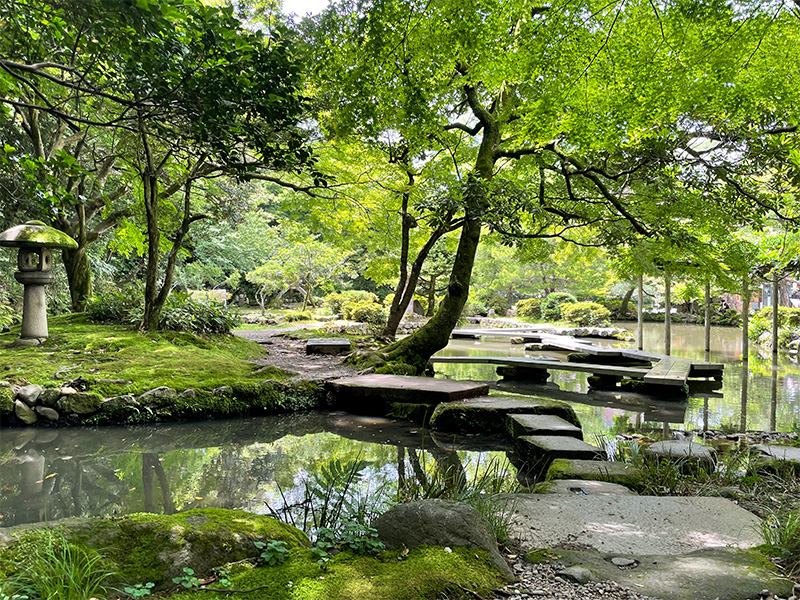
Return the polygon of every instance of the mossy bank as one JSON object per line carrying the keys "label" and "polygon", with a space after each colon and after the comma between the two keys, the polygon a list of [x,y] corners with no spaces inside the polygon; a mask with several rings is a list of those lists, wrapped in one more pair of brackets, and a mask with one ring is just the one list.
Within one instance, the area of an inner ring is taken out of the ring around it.
{"label": "mossy bank", "polygon": [[[451,598],[474,597],[473,593],[482,594],[504,582],[503,576],[491,563],[485,550],[421,546],[410,551],[388,551],[376,556],[358,556],[346,550],[331,558],[323,570],[310,548],[310,542],[303,532],[269,517],[234,510],[203,509],[172,515],[135,514],[120,518],[69,519],[58,522],[10,528],[0,533],[0,576],[13,578],[26,562],[22,558],[36,555],[37,549],[58,538],[83,551],[100,554],[103,568],[113,573],[109,583],[118,586],[153,583],[159,595],[175,592],[173,578],[182,576],[188,567],[199,577],[212,577],[217,567],[226,567],[231,571],[227,576],[233,589],[261,588],[255,597],[266,599],[283,599],[413,600],[438,597],[445,593]],[[288,550],[287,561],[269,567],[257,561],[260,551],[254,542],[284,541]],[[169,597],[182,600],[210,597],[207,591],[186,591]]]}
{"label": "mossy bank", "polygon": [[[91,425],[160,422],[268,414],[327,407],[327,396],[321,384],[311,381],[287,383],[291,374],[274,367],[258,368],[253,361],[264,356],[265,351],[259,344],[231,335],[197,335],[172,332],[139,332],[129,328],[88,323],[82,315],[64,315],[51,319],[51,336],[41,347],[9,347],[17,334],[13,331],[0,335],[0,423],[5,426],[38,424],[57,425]],[[43,388],[33,399],[14,396],[26,383]]]}

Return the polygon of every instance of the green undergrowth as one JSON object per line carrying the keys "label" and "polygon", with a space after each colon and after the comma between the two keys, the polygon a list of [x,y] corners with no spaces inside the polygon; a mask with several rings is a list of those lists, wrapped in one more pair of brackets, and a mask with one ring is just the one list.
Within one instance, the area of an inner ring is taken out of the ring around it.
{"label": "green undergrowth", "polygon": [[[310,550],[294,551],[282,565],[255,567],[243,564],[234,566],[228,578],[231,583],[230,589],[246,590],[266,586],[249,594],[235,594],[240,597],[264,600],[420,600],[443,597],[452,598],[472,598],[484,596],[493,588],[505,584],[503,577],[491,563],[486,551],[455,547],[450,552],[440,547],[418,547],[404,555],[397,552],[386,552],[378,557],[358,556],[349,551],[342,552],[330,560],[325,571],[321,570]],[[206,600],[227,596],[206,591],[187,591],[170,596],[174,600]]]}
{"label": "green undergrowth", "polygon": [[107,397],[123,394],[137,394],[159,386],[166,386],[179,390],[190,388],[210,390],[233,381],[275,379],[284,379],[288,375],[280,371],[255,373],[256,368],[249,359],[262,357],[265,351],[256,343],[230,335],[211,335],[203,336],[182,332],[158,332],[144,333],[122,326],[89,323],[80,313],[53,317],[49,321],[50,337],[42,347],[8,347],[19,335],[18,327],[0,335],[0,362],[7,367],[0,375],[4,379],[16,382],[25,381],[51,387],[60,386],[79,377],[89,382],[93,391]]}
{"label": "green undergrowth", "polygon": [[283,335],[290,339],[305,341],[312,338],[341,338],[348,339],[354,342],[361,343],[365,343],[374,341],[373,337],[360,333],[352,333],[331,331],[325,328],[312,329],[307,328],[305,329],[296,329],[288,331]]}

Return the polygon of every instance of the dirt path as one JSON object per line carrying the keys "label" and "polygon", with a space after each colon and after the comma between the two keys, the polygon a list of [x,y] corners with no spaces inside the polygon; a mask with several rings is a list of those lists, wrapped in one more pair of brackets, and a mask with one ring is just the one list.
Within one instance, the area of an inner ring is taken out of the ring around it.
{"label": "dirt path", "polygon": [[253,361],[260,367],[273,366],[295,374],[289,381],[296,381],[312,379],[319,380],[325,380],[354,375],[359,371],[355,369],[341,364],[342,356],[310,355],[305,353],[305,341],[292,340],[280,335],[286,332],[303,328],[302,325],[290,328],[234,331],[235,335],[254,341],[264,346],[267,351],[267,356]]}

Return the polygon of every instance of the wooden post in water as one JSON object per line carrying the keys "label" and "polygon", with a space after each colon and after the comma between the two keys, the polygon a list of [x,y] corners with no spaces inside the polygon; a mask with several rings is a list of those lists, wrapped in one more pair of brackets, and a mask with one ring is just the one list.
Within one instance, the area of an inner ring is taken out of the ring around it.
{"label": "wooden post in water", "polygon": [[665,273],[665,310],[664,333],[664,354],[670,357],[671,351],[671,273],[667,270]]}
{"label": "wooden post in water", "polygon": [[773,272],[772,285],[772,354],[777,356],[778,352],[779,324],[779,280],[777,267]]}
{"label": "wooden post in water", "polygon": [[750,300],[750,291],[748,274],[743,277],[742,294],[743,301],[742,316],[742,360],[746,362],[749,358],[749,322]]}
{"label": "wooden post in water", "polygon": [[638,350],[643,350],[643,275],[640,274],[638,278],[638,297],[637,320],[637,340]]}
{"label": "wooden post in water", "polygon": [[710,352],[711,328],[711,303],[710,282],[706,282],[705,287],[705,316],[704,320],[705,330],[705,351],[706,353]]}

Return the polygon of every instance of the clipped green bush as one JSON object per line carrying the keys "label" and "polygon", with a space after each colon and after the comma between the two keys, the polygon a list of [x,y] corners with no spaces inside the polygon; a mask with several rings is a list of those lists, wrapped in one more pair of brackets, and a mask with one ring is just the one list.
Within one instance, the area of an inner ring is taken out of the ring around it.
{"label": "clipped green bush", "polygon": [[129,285],[118,288],[112,288],[106,289],[96,295],[89,300],[85,311],[88,320],[98,323],[129,325],[140,321],[144,311],[143,303],[144,289],[139,285]]}
{"label": "clipped green bush", "polygon": [[303,321],[307,321],[313,318],[311,311],[288,311],[284,316],[285,321],[290,322]]}
{"label": "clipped green bush", "polygon": [[366,300],[362,300],[357,302],[345,302],[342,306],[342,315],[345,319],[372,324],[382,324],[386,319],[386,314],[383,306],[377,302]]}
{"label": "clipped green bush", "polygon": [[378,303],[379,299],[374,293],[362,290],[348,290],[341,292],[336,292],[329,294],[323,298],[323,306],[332,314],[337,314],[342,313],[344,303],[357,303],[361,301],[366,301]]}
{"label": "clipped green bush", "polygon": [[518,301],[515,309],[518,317],[538,319],[542,317],[541,307],[543,299],[539,298],[529,298]]}
{"label": "clipped green bush", "polygon": [[194,300],[185,292],[172,292],[168,297],[159,320],[159,328],[163,330],[203,333],[226,334],[239,324],[238,316],[221,304],[213,302],[204,303]]}
{"label": "clipped green bush", "polygon": [[561,305],[561,319],[571,324],[582,327],[606,327],[610,325],[611,313],[608,308],[594,302],[576,302],[574,303],[566,303]]}
{"label": "clipped green bush", "polygon": [[555,292],[550,294],[542,301],[541,308],[542,318],[548,321],[556,321],[561,319],[561,308],[564,304],[577,302],[576,297],[571,294],[562,292]]}

